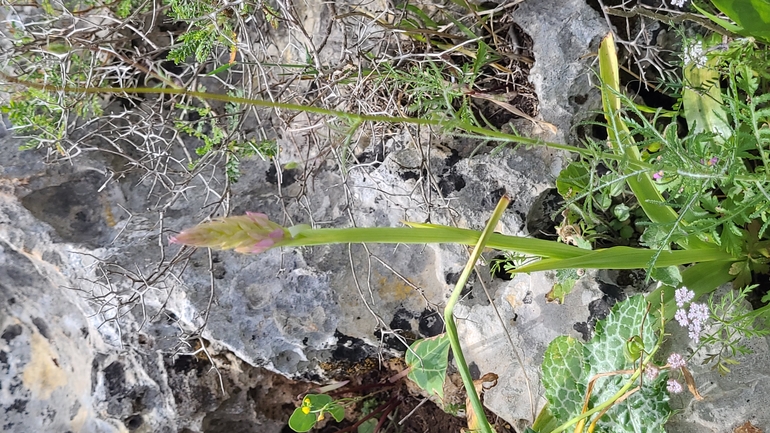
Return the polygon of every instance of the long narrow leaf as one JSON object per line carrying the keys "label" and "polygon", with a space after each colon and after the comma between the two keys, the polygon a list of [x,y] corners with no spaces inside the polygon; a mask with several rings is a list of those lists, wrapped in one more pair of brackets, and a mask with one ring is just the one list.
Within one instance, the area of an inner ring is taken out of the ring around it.
{"label": "long narrow leaf", "polygon": [[[610,32],[602,41],[599,52],[602,101],[606,119],[608,124],[607,133],[614,152],[625,157],[628,162],[642,163],[641,155],[621,115],[621,108],[618,61],[613,37]],[[682,223],[678,215],[671,207],[662,205],[665,201],[647,171],[636,176],[628,177],[627,182],[645,213],[652,222],[666,226],[675,226]],[[714,246],[701,240],[694,234],[677,242],[682,248],[710,248]]]}
{"label": "long narrow leaf", "polygon": [[641,269],[648,268],[652,259],[658,254],[655,267],[675,266],[699,262],[728,261],[735,260],[731,255],[714,247],[705,249],[682,250],[657,252],[653,250],[627,247],[613,247],[611,248],[589,252],[583,256],[566,259],[545,259],[516,269],[514,273],[526,273],[540,271],[575,268],[576,269]]}

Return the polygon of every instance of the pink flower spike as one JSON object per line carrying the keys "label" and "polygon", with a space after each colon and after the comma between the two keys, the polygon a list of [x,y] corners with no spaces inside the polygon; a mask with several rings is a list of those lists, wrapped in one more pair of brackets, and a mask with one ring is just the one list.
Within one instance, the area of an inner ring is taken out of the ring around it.
{"label": "pink flower spike", "polygon": [[218,249],[233,249],[237,252],[246,253],[260,253],[279,244],[285,240],[292,239],[289,231],[283,227],[269,220],[266,214],[249,212],[245,215],[220,218],[200,224],[194,227],[184,230],[177,235],[170,238],[168,242],[200,247],[206,247]]}
{"label": "pink flower spike", "polygon": [[652,175],[652,178],[657,181],[662,179],[664,175],[664,174],[663,170],[660,170]]}

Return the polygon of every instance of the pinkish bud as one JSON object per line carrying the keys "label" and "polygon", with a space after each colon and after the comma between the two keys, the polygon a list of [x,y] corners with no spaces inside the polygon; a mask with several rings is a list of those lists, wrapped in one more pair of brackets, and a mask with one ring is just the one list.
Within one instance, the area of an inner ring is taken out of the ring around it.
{"label": "pinkish bud", "polygon": [[241,253],[260,253],[279,244],[283,240],[291,237],[288,230],[269,220],[265,214],[247,212],[247,215],[225,217],[206,222],[185,230],[169,239],[170,243],[175,243],[199,247],[207,247],[217,249],[233,249]]}

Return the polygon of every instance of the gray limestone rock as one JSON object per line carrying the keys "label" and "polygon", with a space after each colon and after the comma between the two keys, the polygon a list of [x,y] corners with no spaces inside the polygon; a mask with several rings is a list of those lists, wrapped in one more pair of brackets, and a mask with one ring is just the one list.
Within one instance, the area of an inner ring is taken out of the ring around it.
{"label": "gray limestone rock", "polygon": [[[176,173],[155,177],[126,170],[127,160],[94,152],[67,165],[45,165],[39,152],[18,153],[10,140],[0,142],[5,159],[0,166],[0,400],[3,431],[198,431],[217,432],[280,431],[295,396],[308,389],[281,378],[324,380],[323,361],[356,363],[384,351],[399,355],[410,341],[442,332],[441,316],[444,304],[468,257],[468,248],[452,245],[338,245],[275,250],[256,256],[182,248],[168,243],[168,236],[227,209],[230,213],[262,212],[283,225],[306,223],[321,227],[399,226],[405,220],[481,229],[503,192],[515,199],[498,227],[505,234],[527,235],[526,220],[535,198],[552,186],[566,156],[542,147],[505,149],[496,154],[471,155],[472,143],[450,138],[434,143],[403,134],[369,142],[351,150],[359,163],[343,167],[318,154],[303,154],[297,145],[308,137],[289,131],[278,140],[283,152],[275,162],[244,160],[241,179],[223,196],[208,174],[185,179]],[[554,281],[551,274],[536,274],[503,281],[482,273],[474,277],[456,315],[466,356],[477,373],[496,372],[501,381],[484,395],[487,406],[514,425],[523,426],[543,404],[538,371],[546,345],[557,335],[590,336],[591,324],[625,292],[586,278],[561,306],[544,301]],[[558,127],[556,136],[540,130],[543,140],[566,142],[582,113],[599,105],[598,93],[591,86],[587,57],[607,31],[605,22],[581,0],[523,1],[512,17],[533,38],[536,63],[530,74],[540,100],[540,117]],[[761,355],[739,367],[732,383],[709,377],[718,386],[706,386],[714,401],[683,403],[683,421],[716,431],[767,402],[749,393],[764,394],[767,350],[760,343]],[[309,165],[307,171],[275,168],[298,160]],[[182,149],[172,149],[162,157],[182,161]],[[312,27],[326,26],[331,16],[326,10]],[[278,399],[268,388],[281,386],[286,392]],[[738,406],[731,418],[720,408]],[[754,424],[768,422],[757,413]],[[732,398],[734,406],[717,404]]]}

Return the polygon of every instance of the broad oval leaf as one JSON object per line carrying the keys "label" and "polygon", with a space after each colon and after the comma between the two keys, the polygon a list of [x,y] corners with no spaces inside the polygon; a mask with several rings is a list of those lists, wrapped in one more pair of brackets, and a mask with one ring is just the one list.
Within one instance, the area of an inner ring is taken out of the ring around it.
{"label": "broad oval leaf", "polygon": [[450,342],[448,334],[442,334],[437,336],[416,341],[410,346],[410,350],[406,354],[405,359],[407,366],[411,369],[407,376],[428,393],[437,395],[443,399],[443,388],[448,361],[448,355],[450,347]]}
{"label": "broad oval leaf", "polygon": [[316,414],[310,413],[304,413],[301,407],[295,409],[289,420],[288,424],[290,428],[296,432],[306,432],[312,429],[315,424],[317,418]]}
{"label": "broad oval leaf", "polygon": [[551,413],[561,424],[580,412],[585,391],[583,364],[583,346],[577,339],[567,336],[559,336],[550,343],[545,353],[542,368],[543,375],[542,380]]}

